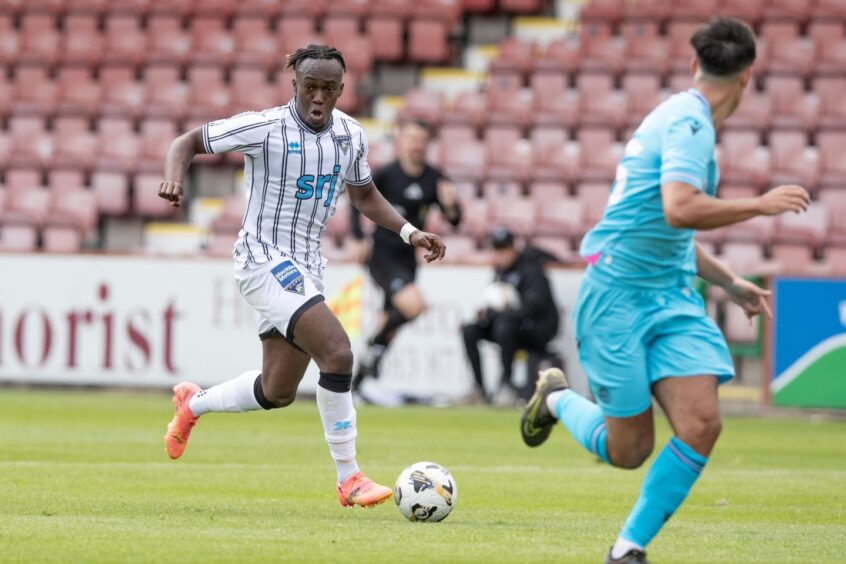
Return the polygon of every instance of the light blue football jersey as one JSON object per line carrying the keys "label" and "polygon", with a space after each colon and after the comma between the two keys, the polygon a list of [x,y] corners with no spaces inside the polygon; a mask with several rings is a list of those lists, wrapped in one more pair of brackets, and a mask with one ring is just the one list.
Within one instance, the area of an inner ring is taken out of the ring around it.
{"label": "light blue football jersey", "polygon": [[589,275],[604,281],[645,288],[661,288],[690,284],[696,273],[696,258],[692,230],[671,227],[667,224],[662,204],[661,185],[671,181],[685,182],[715,197],[719,174],[714,155],[715,135],[709,103],[697,90],[691,89],[674,95],[654,109],[641,123],[626,146],[624,155],[619,164],[603,218],[585,237],[581,246],[581,254],[591,265]]}

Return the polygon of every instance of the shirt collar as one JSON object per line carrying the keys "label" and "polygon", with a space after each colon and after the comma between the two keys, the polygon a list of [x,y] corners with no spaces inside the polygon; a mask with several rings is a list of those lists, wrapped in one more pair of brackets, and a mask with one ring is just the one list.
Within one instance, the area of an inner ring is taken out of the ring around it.
{"label": "shirt collar", "polygon": [[690,88],[686,91],[701,101],[705,107],[707,111],[709,118],[712,118],[711,109],[710,104],[701,92],[694,88]]}
{"label": "shirt collar", "polygon": [[296,109],[296,98],[294,97],[289,103],[290,112],[294,120],[300,128],[315,135],[319,135],[331,129],[333,125],[333,113],[335,112],[330,113],[330,117],[323,129],[319,130],[315,130],[301,119]]}

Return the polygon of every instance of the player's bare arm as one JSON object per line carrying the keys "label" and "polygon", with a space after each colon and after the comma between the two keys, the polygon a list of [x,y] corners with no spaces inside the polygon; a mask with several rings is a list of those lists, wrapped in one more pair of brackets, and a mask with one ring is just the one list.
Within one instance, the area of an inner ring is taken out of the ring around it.
{"label": "player's bare arm", "polygon": [[768,317],[772,318],[772,313],[766,298],[772,293],[738,276],[725,264],[712,255],[698,243],[696,243],[697,272],[700,277],[707,281],[723,288],[733,302],[743,308],[748,317],[752,318],[763,311]]}
{"label": "player's bare arm", "polygon": [[164,179],[160,184],[159,197],[168,200],[172,206],[179,207],[183,196],[183,186],[184,176],[193,157],[197,154],[205,153],[202,137],[202,128],[197,128],[176,138],[171,144],[165,159],[164,174]]}
{"label": "player's bare arm", "polygon": [[798,214],[806,210],[811,200],[808,192],[802,187],[795,185],[779,186],[760,196],[753,198],[725,199],[713,198],[691,185],[681,182],[671,181],[662,185],[661,189],[662,201],[667,222],[671,227],[704,230],[713,229],[741,222],[757,216],[770,216],[792,211]]}
{"label": "player's bare arm", "polygon": [[[350,200],[357,210],[379,225],[399,234],[407,222],[380,193],[372,181],[366,185],[348,190]],[[423,257],[428,262],[442,259],[445,253],[445,246],[440,237],[434,234],[416,230],[409,236],[409,243],[415,247],[420,247],[431,251]]]}

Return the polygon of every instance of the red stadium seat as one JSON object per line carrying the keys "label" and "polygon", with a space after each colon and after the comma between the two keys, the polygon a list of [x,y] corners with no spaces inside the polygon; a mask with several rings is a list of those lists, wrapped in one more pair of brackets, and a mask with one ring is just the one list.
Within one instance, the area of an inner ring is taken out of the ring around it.
{"label": "red stadium seat", "polygon": [[486,91],[486,97],[488,113],[488,123],[511,125],[523,128],[528,126],[532,117],[532,106],[531,91],[505,83],[501,85],[491,80]]}
{"label": "red stadium seat", "polygon": [[180,68],[175,65],[156,65],[146,67],[143,82],[146,88],[144,99],[144,114],[149,117],[166,117],[177,120],[183,118],[187,111],[188,103],[188,85],[180,79]]}
{"label": "red stadium seat", "polygon": [[[112,14],[126,14],[143,15],[149,12],[153,4],[153,0],[106,0],[106,6],[104,6],[106,12]],[[97,0],[83,0],[96,2]]]}
{"label": "red stadium seat", "polygon": [[488,118],[486,94],[474,91],[463,91],[457,95],[453,102],[452,106],[448,108],[444,114],[443,124],[467,124],[473,127],[478,127],[483,125],[487,122]]}
{"label": "red stadium seat", "polygon": [[139,167],[144,170],[155,170],[159,171],[163,168],[164,160],[170,145],[178,134],[175,123],[167,119],[149,119],[142,122],[141,127],[141,149]]}
{"label": "red stadium seat", "polygon": [[777,76],[769,75],[766,80],[766,86],[771,102],[771,110],[773,114],[772,125],[776,127],[800,127],[806,129],[812,129],[816,126],[817,118],[817,111],[816,100],[811,96],[805,93],[803,81],[799,76]]}
{"label": "red stadium seat", "polygon": [[667,40],[659,35],[657,22],[648,20],[636,20],[625,23],[622,29],[625,46],[624,63],[627,72],[645,72],[663,75],[669,70],[669,61],[667,54],[669,46]]}
{"label": "red stadium seat", "polygon": [[450,56],[450,48],[448,42],[448,36],[449,32],[447,24],[442,21],[434,20],[419,19],[410,22],[408,29],[409,36],[408,41],[408,56],[413,62],[433,64],[446,62]]}
{"label": "red stadium seat", "polygon": [[731,343],[745,343],[749,344],[757,342],[758,336],[758,324],[754,321],[750,321],[742,308],[732,303],[727,303],[724,312],[724,317],[723,330],[727,341]]}
{"label": "red stadium seat", "polygon": [[813,87],[814,93],[819,97],[819,127],[823,129],[829,128],[840,129],[846,127],[846,77],[820,77],[814,80]]}
{"label": "red stadium seat", "polygon": [[8,224],[0,224],[0,248],[7,252],[30,252],[36,250],[38,232],[36,227],[30,224],[25,224],[12,223]]}
{"label": "red stadium seat", "polygon": [[158,196],[158,191],[161,181],[161,173],[140,173],[133,176],[132,207],[135,214],[148,218],[166,218],[171,217],[177,214],[180,208],[173,207],[166,201]]}
{"label": "red stadium seat", "polygon": [[579,259],[578,255],[572,249],[570,241],[566,238],[550,236],[542,237],[534,237],[531,241],[531,246],[551,254],[555,258],[555,262],[562,264],[576,263]]}
{"label": "red stadium seat", "polygon": [[819,75],[827,75],[842,76],[843,62],[846,57],[846,39],[840,39],[838,40],[825,43],[817,47],[815,66],[815,72]]}
{"label": "red stadium seat", "polygon": [[90,14],[69,14],[64,21],[64,31],[62,38],[61,58],[64,64],[80,64],[90,66],[94,66],[99,64],[103,56],[104,36],[99,32],[97,15]]}
{"label": "red stadium seat", "polygon": [[732,270],[741,275],[759,274],[766,261],[763,256],[761,244],[754,242],[731,242],[723,245],[721,254],[717,257],[725,262]]}
{"label": "red stadium seat", "polygon": [[528,181],[532,173],[532,163],[531,146],[529,142],[519,137],[512,139],[506,135],[502,135],[498,133],[508,128],[497,127],[488,129],[488,133],[493,133],[493,137],[486,136],[486,156],[487,160],[486,175],[489,179],[501,181],[513,181],[524,183]]}
{"label": "red stadium seat", "polygon": [[624,5],[631,3],[620,0],[591,0],[582,6],[579,16],[581,21],[593,22],[596,21],[607,23],[613,23],[618,21],[624,15]]}
{"label": "red stadium seat", "polygon": [[15,193],[19,191],[23,191],[35,189],[41,187],[41,174],[40,170],[30,167],[14,168],[7,170],[5,176],[5,186],[9,194]]}
{"label": "red stadium seat", "polygon": [[758,132],[749,130],[724,132],[720,140],[720,163],[721,179],[730,183],[746,184],[758,187],[766,187],[769,182],[769,156],[765,148],[760,145],[760,137]]}
{"label": "red stadium seat", "polygon": [[774,237],[774,243],[793,243],[804,244],[814,248],[824,242],[828,229],[828,217],[827,211],[820,203],[812,203],[806,212],[799,214],[791,213],[783,214],[776,219],[776,231]]}
{"label": "red stadium seat", "polygon": [[818,155],[809,150],[805,133],[800,131],[774,131],[770,136],[770,171],[772,184],[798,184],[812,191],[816,186],[820,176],[817,171]]}
{"label": "red stadium seat", "polygon": [[76,189],[78,190],[65,190],[52,193],[49,211],[45,223],[59,226],[68,226],[79,230],[83,238],[87,238],[95,230],[98,216],[97,196],[93,191]]}
{"label": "red stadium seat", "polygon": [[831,246],[827,247],[825,252],[826,258],[830,266],[832,275],[842,276],[846,276],[846,246],[841,246]]}
{"label": "red stadium seat", "polygon": [[195,17],[210,17],[229,18],[234,14],[241,0],[203,0],[193,2],[193,13]]}
{"label": "red stadium seat", "polygon": [[759,36],[769,43],[778,42],[788,40],[797,39],[801,36],[798,22],[783,20],[777,21],[769,21],[762,24]]}
{"label": "red stadium seat", "polygon": [[817,143],[819,152],[820,164],[821,182],[825,185],[846,185],[846,159],[843,158],[846,153],[846,131],[821,131],[817,137]]}
{"label": "red stadium seat", "polygon": [[11,164],[19,164],[23,166],[30,166],[34,165],[43,166],[50,164],[53,151],[53,144],[52,137],[46,128],[45,120],[39,116],[17,115],[10,118],[9,123],[10,149],[11,149],[10,160]]}
{"label": "red stadium seat", "polygon": [[44,252],[53,253],[78,253],[82,246],[82,234],[78,229],[70,225],[55,225],[47,224],[42,231],[42,247]]}
{"label": "red stadium seat", "polygon": [[474,129],[470,126],[459,124],[449,124],[441,127],[438,133],[438,142],[446,153],[454,146],[462,144],[476,141],[476,134]]}
{"label": "red stadium seat", "polygon": [[496,6],[496,0],[461,0],[461,6],[464,12],[479,12],[483,13],[492,11]]}
{"label": "red stadium seat", "polygon": [[442,239],[447,248],[443,261],[447,264],[488,264],[489,256],[489,251],[485,250],[479,250],[474,239],[470,237],[458,235],[447,235]]}
{"label": "red stadium seat", "polygon": [[[288,35],[317,34],[317,22],[314,17],[307,14],[293,12],[289,12],[281,17],[277,22],[277,34],[283,36]],[[301,45],[303,48],[305,45]]]}
{"label": "red stadium seat", "polygon": [[[280,104],[285,104],[292,100],[294,96],[293,84],[294,70],[282,68],[275,75],[275,83],[279,93]],[[346,86],[344,96],[347,95]]]}
{"label": "red stadium seat", "polygon": [[577,198],[582,204],[584,211],[584,227],[591,228],[603,217],[610,193],[610,183],[602,182],[586,182],[578,185],[577,192]]}
{"label": "red stadium seat", "polygon": [[238,66],[247,65],[258,65],[268,68],[282,63],[279,48],[279,41],[270,29],[266,20],[260,17],[245,17],[234,20],[234,36],[235,48],[234,53],[235,61]]}
{"label": "red stadium seat", "polygon": [[513,199],[505,197],[499,198],[487,199],[490,203],[490,219],[493,224],[506,227],[518,235],[523,236],[530,236],[535,232],[536,226],[536,212],[534,202],[524,198],[520,197]]}
{"label": "red stadium seat", "polygon": [[371,48],[371,44],[369,39],[362,35],[355,35],[345,36],[341,35],[333,38],[327,37],[327,41],[329,41],[344,54],[344,58],[348,71],[358,76],[362,76],[370,72],[373,66],[374,58]]}
{"label": "red stadium seat", "polygon": [[569,144],[567,140],[567,132],[564,128],[546,127],[535,127],[531,133],[531,137],[533,161],[531,170],[533,179],[538,181],[549,180],[557,182],[571,182],[577,179],[579,174],[580,161],[578,147],[574,144]]}
{"label": "red stadium seat", "polygon": [[766,44],[767,66],[768,72],[796,75],[806,78],[813,74],[815,67],[815,51],[813,42],[808,38],[799,38],[775,40]]}
{"label": "red stadium seat", "polygon": [[754,129],[760,132],[769,129],[771,124],[772,114],[770,98],[766,93],[759,93],[750,87],[746,91],[736,112],[726,121],[723,127],[727,130],[740,129]]}
{"label": "red stadium seat", "polygon": [[91,130],[87,119],[82,117],[67,116],[58,118],[54,122],[54,136],[55,148],[52,165],[57,166],[69,166],[89,168],[94,164],[98,142],[97,137]]}
{"label": "red stadium seat", "polygon": [[624,66],[625,46],[623,39],[611,34],[607,25],[598,23],[583,22],[580,35],[581,43],[581,56],[579,62],[581,72],[589,71],[598,72],[605,72],[615,74],[620,72]]}
{"label": "red stadium seat", "polygon": [[100,81],[102,89],[102,95],[101,114],[112,116],[122,116],[137,117],[145,110],[144,99],[144,84],[137,80],[132,68],[124,66],[109,66],[100,70]]}
{"label": "red stadium seat", "polygon": [[623,89],[627,105],[627,121],[629,125],[637,125],[662,101],[662,97],[659,76],[651,74],[628,74],[623,79]]}
{"label": "red stadium seat", "polygon": [[566,76],[560,73],[538,72],[531,76],[531,85],[533,93],[534,109],[530,117],[536,126],[547,126],[551,125],[572,126],[577,123],[579,115],[578,96],[568,89]]}
{"label": "red stadium seat", "polygon": [[265,18],[265,20],[271,19],[278,16],[282,7],[281,3],[277,0],[242,0],[238,2],[237,11],[240,16]]}
{"label": "red stadium seat", "polygon": [[624,92],[613,89],[613,76],[606,74],[580,74],[578,80],[577,86],[579,94],[579,120],[581,125],[609,127],[615,129],[619,129],[625,126],[627,118],[627,105]]}
{"label": "red stadium seat", "polygon": [[534,59],[534,67],[535,71],[561,72],[574,72],[578,67],[580,56],[580,43],[572,39],[558,39],[550,42],[546,49],[541,51]]}
{"label": "red stadium seat", "polygon": [[315,18],[322,16],[327,13],[331,0],[288,0],[282,2],[281,10],[283,15],[306,15],[310,17]]}
{"label": "red stadium seat", "polygon": [[96,194],[99,213],[107,215],[126,215],[129,211],[129,183],[126,175],[122,173],[104,170],[98,170],[93,173],[91,179],[91,189]]}
{"label": "red stadium seat", "polygon": [[419,18],[433,18],[444,22],[449,26],[455,25],[461,16],[461,11],[460,0],[418,0],[409,4],[409,21]]}
{"label": "red stadium seat", "polygon": [[806,0],[768,0],[764,14],[765,20],[782,21],[792,21],[800,24],[806,22],[810,14],[811,8],[811,4]]}
{"label": "red stadium seat", "polygon": [[690,43],[690,39],[695,31],[700,27],[702,22],[674,21],[668,25],[669,46],[670,50],[671,68],[676,72],[689,73],[690,65],[695,53]]}
{"label": "red stadium seat", "polygon": [[703,21],[708,19],[718,12],[718,0],[675,0],[672,5],[671,11],[671,15],[674,19]]}
{"label": "red stadium seat", "polygon": [[550,181],[534,181],[529,186],[529,195],[539,206],[544,202],[551,202],[568,197],[568,191],[567,186],[564,182]]}
{"label": "red stadium seat", "polygon": [[846,39],[844,35],[844,25],[842,21],[828,21],[820,20],[818,21],[812,21],[808,26],[807,31],[807,35],[811,38],[818,49],[822,46],[829,43],[836,42]]}
{"label": "red stadium seat", "polygon": [[823,20],[834,20],[842,23],[846,21],[846,5],[840,0],[816,0],[811,15],[814,19]]}
{"label": "red stadium seat", "polygon": [[805,274],[812,270],[814,265],[813,248],[805,244],[785,243],[773,244],[771,251],[772,258],[779,266],[779,271],[784,274]]}
{"label": "red stadium seat", "polygon": [[753,26],[762,19],[765,7],[765,0],[721,0],[720,5],[719,13],[732,16],[740,19]]}
{"label": "red stadium seat", "polygon": [[50,114],[55,110],[56,102],[56,83],[50,80],[47,67],[26,65],[16,67],[13,82],[13,110],[17,112],[36,113],[43,115]]}
{"label": "red stadium seat", "polygon": [[584,233],[585,219],[585,203],[580,199],[567,196],[561,196],[556,198],[536,197],[537,192],[533,192],[532,197],[537,209],[537,233],[556,236],[578,238]]}
{"label": "red stadium seat", "polygon": [[826,211],[828,215],[829,237],[829,242],[836,242],[846,245],[846,224],[843,220],[846,215],[846,191],[839,187],[822,189],[819,194],[819,203]]}
{"label": "red stadium seat", "polygon": [[24,15],[21,20],[20,49],[16,58],[18,63],[54,64],[57,60],[60,52],[61,36],[56,26],[56,19],[54,15],[33,13]]}
{"label": "red stadium seat", "polygon": [[21,39],[18,30],[15,28],[13,19],[10,15],[0,14],[0,63],[8,63],[17,61],[21,46]]}
{"label": "red stadium seat", "polygon": [[442,157],[441,161],[447,175],[456,180],[465,180],[480,181],[484,176],[485,154],[484,146],[481,142],[473,141],[468,141],[449,147],[442,147]]}
{"label": "red stadium seat", "polygon": [[191,57],[192,64],[202,64],[206,63],[218,65],[227,65],[234,59],[235,43],[232,33],[226,27],[224,17],[204,16],[203,17],[193,17],[191,27]]}
{"label": "red stadium seat", "polygon": [[103,168],[131,172],[136,169],[138,162],[139,143],[130,120],[123,118],[102,118],[98,124],[98,137],[97,164],[98,168]]}
{"label": "red stadium seat", "polygon": [[359,35],[360,28],[358,19],[355,15],[349,14],[339,14],[331,13],[322,22],[322,32],[330,41],[334,41],[342,37]]}
{"label": "red stadium seat", "polygon": [[499,51],[496,57],[491,61],[490,70],[494,72],[509,71],[526,74],[530,71],[533,62],[535,45],[531,42],[515,37],[509,37],[502,41],[499,46]]}
{"label": "red stadium seat", "polygon": [[723,235],[725,240],[729,242],[753,242],[759,245],[768,244],[772,238],[776,228],[776,220],[771,217],[757,216],[749,220],[739,223],[731,225],[724,229]]}
{"label": "red stadium seat", "polygon": [[233,113],[239,113],[245,111],[253,111],[270,108],[284,104],[286,100],[281,99],[279,89],[272,83],[268,81],[267,72],[262,68],[245,67],[232,69],[231,82],[233,93]]}
{"label": "red stadium seat", "polygon": [[59,168],[50,171],[48,177],[48,187],[53,195],[59,192],[80,190],[84,190],[84,174],[82,170],[75,168]]}
{"label": "red stadium seat", "polygon": [[10,190],[6,198],[5,211],[2,218],[2,224],[21,224],[37,226],[41,226],[46,218],[49,207],[50,192],[37,186],[37,188]]}
{"label": "red stadium seat", "polygon": [[404,50],[403,33],[404,29],[402,20],[398,18],[389,16],[382,17],[373,15],[366,20],[366,28],[374,58],[380,61],[396,61],[403,58]]}
{"label": "red stadium seat", "polygon": [[429,90],[422,88],[417,88],[407,92],[404,97],[404,104],[400,112],[401,119],[420,119],[431,125],[436,126],[440,124],[444,101],[442,93]]}
{"label": "red stadium seat", "polygon": [[466,235],[470,235],[478,239],[480,239],[488,236],[492,226],[490,222],[489,204],[488,200],[476,198],[469,198],[461,200],[462,214],[462,221],[459,227],[459,232]]}
{"label": "red stadium seat", "polygon": [[106,34],[104,58],[108,62],[134,65],[142,61],[145,55],[147,38],[140,26],[140,20],[137,16],[130,14],[117,14],[106,17]]}
{"label": "red stadium seat", "polygon": [[57,110],[60,115],[68,115],[92,117],[99,112],[101,88],[100,82],[94,79],[88,67],[60,67],[57,84],[58,99],[57,104]]}
{"label": "red stadium seat", "polygon": [[357,113],[361,109],[362,99],[359,93],[358,76],[352,72],[347,72],[344,76],[344,91],[342,96],[338,99],[337,108],[346,113],[351,114]]}
{"label": "red stadium seat", "polygon": [[491,201],[498,199],[519,199],[523,197],[522,191],[520,183],[513,181],[498,181],[490,180],[482,183],[482,195],[486,200]]}
{"label": "red stadium seat", "polygon": [[228,115],[231,101],[229,91],[223,79],[223,68],[215,66],[195,66],[190,68],[188,72],[189,92],[189,102],[188,111],[190,116],[203,119],[217,119]]}
{"label": "red stadium seat", "polygon": [[191,38],[188,32],[183,29],[181,17],[171,14],[159,14],[151,17],[148,22],[148,45],[147,62],[173,64],[185,62],[191,53]]}
{"label": "red stadium seat", "polygon": [[610,181],[614,178],[617,164],[622,154],[622,147],[615,143],[613,131],[603,128],[583,128],[578,133],[577,137],[580,147],[580,177],[585,180],[595,180]]}

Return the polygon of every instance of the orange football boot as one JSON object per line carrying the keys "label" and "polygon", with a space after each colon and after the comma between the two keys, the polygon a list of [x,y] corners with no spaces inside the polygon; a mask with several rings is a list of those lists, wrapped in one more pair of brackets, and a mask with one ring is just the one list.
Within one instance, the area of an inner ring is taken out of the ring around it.
{"label": "orange football boot", "polygon": [[182,455],[186,447],[190,434],[198,419],[189,409],[188,404],[191,397],[201,390],[198,385],[188,382],[182,382],[173,387],[173,396],[172,400],[175,406],[175,413],[168,426],[166,435],[164,436],[167,453],[171,459],[177,459]]}
{"label": "orange football boot", "polygon": [[391,488],[377,484],[372,481],[360,471],[347,478],[342,484],[337,486],[337,491],[340,502],[342,506],[346,507],[357,505],[364,507],[371,507],[379,504],[387,500],[392,496],[392,492]]}

